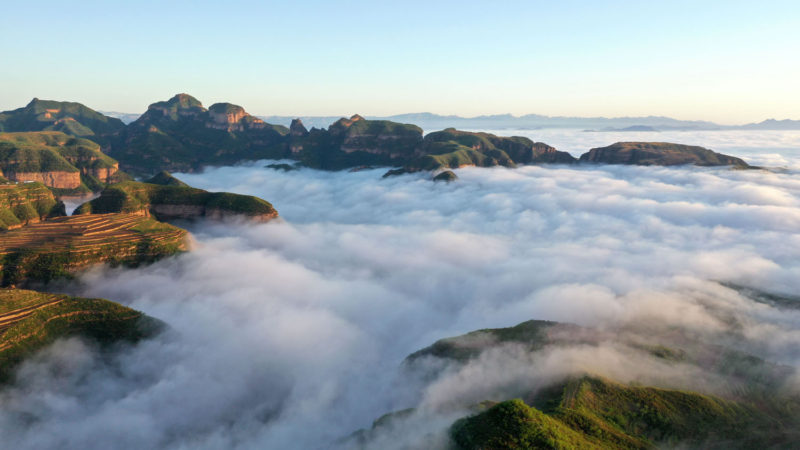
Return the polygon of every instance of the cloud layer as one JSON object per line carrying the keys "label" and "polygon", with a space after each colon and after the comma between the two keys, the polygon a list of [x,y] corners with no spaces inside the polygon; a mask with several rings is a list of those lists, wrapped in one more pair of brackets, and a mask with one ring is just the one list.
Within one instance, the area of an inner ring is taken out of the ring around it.
{"label": "cloud layer", "polygon": [[200,224],[192,226],[199,248],[190,253],[137,270],[97,268],[84,276],[74,292],[117,300],[168,322],[170,332],[114,355],[102,354],[79,340],[61,341],[21,368],[19,384],[1,393],[0,433],[17,448],[327,448],[387,412],[415,406],[419,411],[386,435],[375,436],[374,448],[390,448],[411,439],[438,440],[465,403],[519,393],[566,373],[590,371],[623,380],[712,389],[696,383],[696,368],[642,363],[642,355],[612,341],[595,348],[575,346],[552,352],[528,354],[513,346],[484,354],[479,360],[424,383],[400,368],[405,356],[441,338],[482,328],[510,326],[529,319],[564,321],[618,333],[677,326],[694,338],[717,342],[732,338],[745,350],[786,365],[800,366],[800,312],[759,304],[713,281],[727,281],[785,294],[800,292],[800,182],[791,174],[719,169],[635,167],[536,167],[457,170],[460,180],[450,184],[431,183],[423,174],[381,179],[382,170],[334,173],[303,170],[286,173],[265,169],[261,163],[178,176],[196,187],[258,195],[273,202],[285,220],[262,225]]}

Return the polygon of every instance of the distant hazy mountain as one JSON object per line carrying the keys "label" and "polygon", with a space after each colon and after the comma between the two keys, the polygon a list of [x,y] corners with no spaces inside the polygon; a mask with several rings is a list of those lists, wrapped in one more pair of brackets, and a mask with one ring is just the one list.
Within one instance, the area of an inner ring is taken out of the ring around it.
{"label": "distant hazy mountain", "polygon": [[128,113],[113,111],[98,111],[107,116],[119,119],[126,125],[133,122],[138,119],[142,115],[139,113]]}
{"label": "distant hazy mountain", "polygon": [[[518,116],[507,114],[466,117],[451,115],[441,115],[424,112],[384,116],[367,116],[368,119],[393,121],[418,125],[427,131],[432,131],[452,127],[464,129],[532,129],[555,128],[573,128],[597,131],[647,131],[757,129],[762,130],[800,130],[800,120],[768,120],[758,123],[732,126],[722,125],[713,122],[682,120],[659,116],[606,118],[602,117],[576,117],[548,116],[533,114]],[[334,116],[301,116],[299,117],[308,127],[325,128],[340,117]],[[269,123],[289,125],[296,116],[258,116]]]}

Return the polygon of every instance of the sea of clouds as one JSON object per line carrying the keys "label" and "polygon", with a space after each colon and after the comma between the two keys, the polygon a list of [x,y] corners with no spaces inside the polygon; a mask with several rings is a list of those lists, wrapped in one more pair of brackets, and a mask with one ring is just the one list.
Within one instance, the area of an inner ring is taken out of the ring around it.
{"label": "sea of clouds", "polygon": [[[735,134],[696,133],[662,139],[702,145],[744,157],[756,164],[787,167],[786,171],[736,171],[725,168],[589,166],[544,166],[457,170],[457,183],[433,183],[425,173],[382,179],[383,169],[354,172],[274,171],[262,162],[177,175],[193,187],[257,195],[272,202],[283,218],[264,225],[197,223],[190,226],[196,242],[194,251],[139,269],[94,268],[68,289],[79,295],[109,298],[167,322],[168,332],[109,356],[77,338],[58,342],[20,367],[17,384],[0,392],[0,434],[9,448],[336,448],[353,444],[342,439],[388,412],[413,407],[418,410],[391,430],[369,436],[370,448],[432,447],[445,441],[446,428],[472,401],[503,400],[568,374],[590,372],[616,379],[725,393],[723,382],[693,366],[669,364],[646,358],[613,341],[595,346],[575,345],[533,354],[517,347],[487,352],[475,361],[425,381],[403,368],[404,357],[442,338],[484,328],[511,326],[530,319],[554,320],[650,338],[669,328],[701,340],[729,344],[788,367],[800,367],[800,311],[758,303],[717,282],[729,282],[791,296],[800,290],[800,140],[797,134],[726,132]],[[526,134],[574,153],[621,139],[606,133],[558,132]]]}

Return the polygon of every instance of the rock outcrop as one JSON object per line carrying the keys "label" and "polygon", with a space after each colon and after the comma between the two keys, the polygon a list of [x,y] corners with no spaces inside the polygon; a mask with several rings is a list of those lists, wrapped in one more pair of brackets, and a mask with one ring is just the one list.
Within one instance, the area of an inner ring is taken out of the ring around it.
{"label": "rock outcrop", "polygon": [[167,184],[154,184],[129,181],[109,186],[102,191],[99,197],[80,206],[74,214],[130,213],[145,216],[153,216],[160,220],[191,220],[203,218],[220,220],[221,219],[240,218],[255,222],[264,222],[277,218],[278,214],[271,204],[257,197],[228,193],[213,193],[183,185]]}
{"label": "rock outcrop", "polygon": [[0,174],[10,180],[20,182],[40,182],[51,188],[77,192],[94,190],[91,188],[112,181],[118,173],[118,162],[102,153],[98,144],[87,139],[77,138],[58,132],[26,132],[24,133],[0,133]]}
{"label": "rock outcrop", "polygon": [[746,162],[739,158],[718,153],[702,147],[660,142],[619,142],[606,147],[594,148],[580,156],[580,162],[614,164],[671,166],[675,165],[722,166],[728,165],[740,168],[746,168],[750,167]]}
{"label": "rock outcrop", "polygon": [[146,112],[128,126],[112,144],[109,154],[119,160],[123,169],[139,175],[151,175],[162,170],[175,171],[194,171],[206,165],[220,165],[233,164],[241,161],[284,157],[287,152],[284,136],[290,131],[285,127],[269,124],[247,113],[242,107],[228,103],[217,103],[207,109],[196,99],[187,94],[178,94],[169,100],[151,104]]}

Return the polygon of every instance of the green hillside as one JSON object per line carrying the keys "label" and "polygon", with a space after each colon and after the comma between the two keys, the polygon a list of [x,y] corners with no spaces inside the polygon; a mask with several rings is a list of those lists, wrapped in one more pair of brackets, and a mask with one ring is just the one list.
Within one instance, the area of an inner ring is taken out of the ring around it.
{"label": "green hillside", "polygon": [[17,289],[0,289],[0,383],[11,380],[14,368],[22,361],[33,353],[60,338],[75,336],[81,336],[92,340],[103,346],[121,340],[135,341],[153,334],[161,327],[160,323],[139,312],[107,300],[82,298]]}
{"label": "green hillside", "polygon": [[[241,216],[268,220],[278,216],[271,204],[257,197],[228,193],[213,193],[183,185],[165,185],[128,181],[112,185],[103,190],[99,197],[80,206],[73,214],[138,213],[145,212],[162,220],[177,219],[190,219],[202,217],[211,217],[220,218],[228,216]],[[168,175],[157,176],[159,180],[164,180]]]}
{"label": "green hillside", "polygon": [[698,393],[638,386],[626,386],[596,377],[584,376],[553,387],[533,399],[534,407],[518,399],[501,402],[476,415],[460,419],[451,427],[451,436],[459,449],[642,449],[668,447],[695,448],[755,448],[763,446],[778,446],[784,449],[799,436],[795,428],[798,423],[798,417],[786,419],[754,404],[727,400]]}
{"label": "green hillside", "polygon": [[501,166],[514,167],[518,164],[547,163],[572,163],[576,160],[566,152],[561,152],[543,143],[534,142],[527,138],[521,137],[501,137],[487,133],[468,132],[449,128],[441,131],[430,133],[425,136],[420,152],[422,156],[408,165],[409,169],[436,170],[446,168],[454,168],[473,165],[481,167]]}
{"label": "green hillside", "polygon": [[651,165],[681,165],[690,164],[700,166],[720,166],[729,165],[739,168],[749,168],[750,166],[742,159],[718,153],[702,147],[660,142],[618,142],[607,147],[595,148],[580,156],[580,162],[616,164]]}
{"label": "green hillside", "polygon": [[42,132],[26,132],[0,133],[0,173],[11,180],[24,181],[32,177],[36,181],[40,181],[62,194],[98,191],[106,183],[120,179],[124,174],[118,173],[118,162],[103,153],[98,144],[88,139],[78,138],[60,132],[50,131]]}
{"label": "green hillside", "polygon": [[79,103],[34,99],[24,107],[8,111],[0,112],[0,132],[56,131],[79,137],[91,136],[95,138],[120,132],[125,126],[119,119],[106,116]]}
{"label": "green hillside", "polygon": [[27,223],[40,221],[48,217],[65,216],[64,205],[56,199],[51,190],[40,183],[10,183],[0,180],[0,232],[19,227]]}

